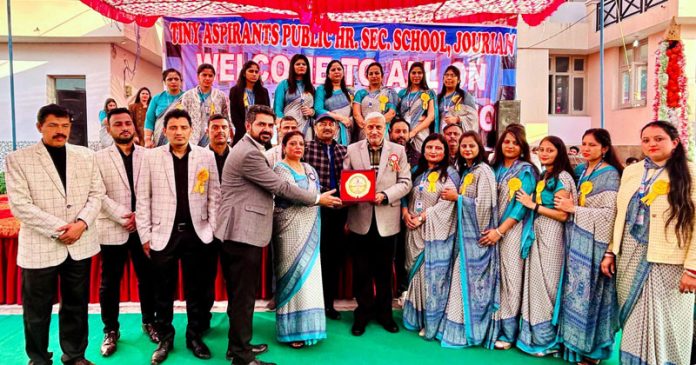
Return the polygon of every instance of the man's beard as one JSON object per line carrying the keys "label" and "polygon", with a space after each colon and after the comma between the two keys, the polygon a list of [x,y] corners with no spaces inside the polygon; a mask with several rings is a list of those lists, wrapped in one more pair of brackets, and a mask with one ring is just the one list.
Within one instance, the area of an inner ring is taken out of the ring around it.
{"label": "man's beard", "polygon": [[117,137],[113,137],[115,143],[120,144],[127,144],[131,142],[135,137],[135,134],[131,134],[131,136],[126,138]]}

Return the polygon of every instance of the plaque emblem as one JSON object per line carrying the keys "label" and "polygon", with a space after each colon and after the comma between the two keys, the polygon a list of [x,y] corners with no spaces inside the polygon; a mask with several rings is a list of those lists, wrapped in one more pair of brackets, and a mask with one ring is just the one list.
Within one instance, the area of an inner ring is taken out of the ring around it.
{"label": "plaque emblem", "polygon": [[367,195],[370,191],[371,183],[367,176],[361,173],[355,173],[348,178],[345,185],[346,189],[346,193],[350,196],[357,199],[361,198]]}

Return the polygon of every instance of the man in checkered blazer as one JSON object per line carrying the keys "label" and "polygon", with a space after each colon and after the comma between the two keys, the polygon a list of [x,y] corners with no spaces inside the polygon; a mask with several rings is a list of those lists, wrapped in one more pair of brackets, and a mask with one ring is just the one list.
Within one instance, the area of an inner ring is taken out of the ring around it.
{"label": "man in checkered blazer", "polygon": [[6,159],[6,181],[11,211],[20,222],[19,242],[17,262],[22,269],[22,287],[24,328],[26,343],[25,349],[31,364],[52,364],[52,353],[48,352],[49,329],[53,302],[60,282],[61,302],[59,316],[60,347],[64,351],[60,361],[66,364],[86,365],[93,364],[84,358],[88,337],[88,306],[91,258],[100,251],[96,233],[95,222],[100,210],[104,189],[93,152],[85,148],[67,143],[71,127],[71,117],[67,109],[51,103],[41,108],[38,113],[37,128],[42,135],[41,142],[27,148],[10,153]]}
{"label": "man in checkered blazer", "polygon": [[102,210],[97,223],[102,255],[102,261],[100,295],[101,315],[104,326],[104,338],[101,348],[101,355],[109,356],[116,351],[117,341],[120,337],[118,317],[119,313],[120,290],[124,267],[130,255],[138,281],[138,290],[144,331],[154,343],[159,341],[153,326],[154,320],[154,287],[150,262],[145,254],[139,237],[136,231],[135,217],[136,199],[135,188],[138,184],[137,173],[146,150],[133,142],[136,132],[132,117],[127,108],[116,108],[109,112],[107,118],[107,130],[115,142],[112,145],[96,153],[97,164],[106,189],[106,195],[102,203]]}
{"label": "man in checkered blazer", "polygon": [[216,218],[220,189],[215,157],[209,149],[189,144],[191,133],[191,118],[185,110],[174,109],[164,116],[164,131],[169,143],[163,146],[147,151],[140,167],[137,188],[136,222],[137,230],[146,252],[150,254],[157,285],[155,289],[155,326],[159,336],[160,342],[151,359],[151,364],[158,364],[164,361],[172,347],[174,337],[173,316],[173,299],[177,283],[178,262],[181,260],[188,321],[186,333],[186,344],[196,357],[205,359],[210,358],[210,351],[202,340],[202,333],[209,328],[211,315],[206,294],[213,290],[214,281],[203,268],[215,265],[215,255],[210,252]]}

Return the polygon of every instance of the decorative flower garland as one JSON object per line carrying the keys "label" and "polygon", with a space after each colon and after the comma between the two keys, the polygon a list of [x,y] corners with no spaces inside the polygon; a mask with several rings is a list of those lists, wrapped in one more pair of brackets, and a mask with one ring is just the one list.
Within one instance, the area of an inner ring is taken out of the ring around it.
{"label": "decorative flower garland", "polygon": [[684,47],[681,41],[673,40],[665,40],[660,43],[656,52],[657,60],[655,67],[656,80],[655,85],[656,93],[653,105],[654,119],[669,121],[679,130],[681,142],[687,150],[689,158],[693,160],[695,151],[693,129],[691,124],[688,120],[688,106],[687,102],[688,94],[685,67]]}

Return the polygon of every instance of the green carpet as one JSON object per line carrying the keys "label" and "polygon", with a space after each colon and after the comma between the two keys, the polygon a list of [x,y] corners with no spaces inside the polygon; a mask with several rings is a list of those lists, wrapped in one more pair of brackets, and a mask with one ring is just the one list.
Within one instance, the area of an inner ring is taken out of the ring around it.
{"label": "green carpet", "polygon": [[[406,331],[402,328],[398,334],[389,334],[372,321],[362,337],[351,336],[352,312],[344,312],[342,321],[327,320],[328,338],[313,347],[295,350],[275,341],[275,313],[255,313],[253,343],[269,343],[269,352],[259,357],[263,360],[276,362],[283,365],[296,364],[318,364],[325,363],[334,365],[389,364],[407,365],[446,364],[569,364],[557,358],[537,358],[526,355],[515,349],[504,351],[492,351],[479,348],[465,349],[447,349],[440,347],[439,342],[422,340],[416,333]],[[89,344],[86,357],[97,364],[124,364],[133,365],[148,364],[151,354],[155,347],[140,330],[140,314],[121,314],[121,336],[116,353],[108,358],[102,358],[99,352],[102,336],[102,324],[98,314],[91,314]],[[196,359],[185,346],[184,336],[186,319],[185,314],[176,314],[174,320],[177,334],[173,351],[165,364],[228,364],[224,357],[227,345],[227,316],[223,313],[214,313],[212,327],[204,339],[211,349],[213,357],[206,361]],[[23,365],[28,363],[24,350],[22,319],[21,315],[2,315],[0,319],[0,355],[0,363],[4,365]],[[55,363],[60,365],[59,358],[61,353],[58,341],[57,315],[53,315],[49,351],[53,351]],[[614,365],[618,363],[618,344],[613,359],[602,364]],[[395,315],[400,317],[400,311]]]}

